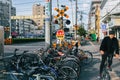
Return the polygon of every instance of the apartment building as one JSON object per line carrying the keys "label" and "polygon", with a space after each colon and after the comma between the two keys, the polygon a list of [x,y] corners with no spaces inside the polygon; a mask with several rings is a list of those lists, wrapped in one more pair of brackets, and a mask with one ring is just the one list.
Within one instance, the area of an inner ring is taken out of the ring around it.
{"label": "apartment building", "polygon": [[[6,26],[9,27],[10,25],[10,16],[15,16],[16,14],[16,8],[12,6],[12,0],[0,0],[0,25],[6,27]],[[14,31],[15,30],[15,26],[16,24],[14,20],[12,20],[11,23],[11,31]]]}
{"label": "apartment building", "polygon": [[120,0],[103,0],[101,4],[101,8],[100,6],[101,10],[101,17],[102,15],[101,23],[103,23],[107,25],[107,31],[111,30],[109,29],[114,29],[116,32],[116,36],[119,40],[120,38]]}
{"label": "apartment building", "polygon": [[[45,7],[43,5],[39,4],[35,4],[33,5],[32,14],[33,16],[37,15],[38,17],[40,15],[41,16],[45,15]],[[45,25],[44,18],[35,18],[34,20],[36,23],[38,27],[38,29],[42,29],[44,26]]]}
{"label": "apartment building", "polygon": [[15,30],[18,35],[25,37],[30,34],[33,34],[35,30],[35,25],[33,20],[29,19],[18,19],[16,22],[16,30]]}

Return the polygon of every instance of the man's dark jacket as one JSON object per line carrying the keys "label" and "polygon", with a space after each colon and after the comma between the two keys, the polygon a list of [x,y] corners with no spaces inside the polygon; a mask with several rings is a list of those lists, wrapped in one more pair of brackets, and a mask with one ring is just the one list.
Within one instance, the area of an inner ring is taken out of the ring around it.
{"label": "man's dark jacket", "polygon": [[101,50],[108,54],[113,54],[115,50],[116,55],[117,54],[119,54],[119,46],[117,38],[113,37],[115,38],[110,39],[110,37],[108,36],[104,38],[100,46],[100,50]]}

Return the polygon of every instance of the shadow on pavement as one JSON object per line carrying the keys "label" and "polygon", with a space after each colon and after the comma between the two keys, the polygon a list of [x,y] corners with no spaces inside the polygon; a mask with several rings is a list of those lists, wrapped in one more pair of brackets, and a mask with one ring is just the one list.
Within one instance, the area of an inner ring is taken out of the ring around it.
{"label": "shadow on pavement", "polygon": [[89,63],[91,64],[86,65],[82,65],[82,68],[81,73],[79,79],[80,80],[96,80],[96,76],[97,78],[99,74],[99,66],[100,60],[96,58],[93,58],[93,62]]}

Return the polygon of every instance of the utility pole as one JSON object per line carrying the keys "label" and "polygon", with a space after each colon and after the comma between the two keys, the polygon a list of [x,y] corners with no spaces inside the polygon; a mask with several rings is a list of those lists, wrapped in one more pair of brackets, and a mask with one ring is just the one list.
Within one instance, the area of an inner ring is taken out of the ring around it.
{"label": "utility pole", "polygon": [[10,29],[9,38],[12,38],[11,33],[11,5],[12,5],[10,1],[9,6],[9,25]]}
{"label": "utility pole", "polygon": [[45,9],[45,48],[49,48],[50,46],[50,35],[51,37],[50,29],[51,25],[50,27],[51,21],[51,12],[50,14],[51,10],[50,12],[51,8],[51,3],[50,5],[51,1],[52,0],[46,0]]}
{"label": "utility pole", "polygon": [[76,1],[76,11],[75,9],[76,13],[75,20],[76,20],[75,25],[76,28],[75,33],[75,39],[77,39],[77,26],[78,28],[77,23],[77,0]]}
{"label": "utility pole", "polygon": [[98,5],[97,4],[95,13],[96,19],[95,23],[96,21],[95,26],[96,24],[97,33],[98,43],[100,39],[100,9]]}
{"label": "utility pole", "polygon": [[50,0],[50,47],[52,47],[52,33],[53,35],[52,30],[52,0]]}
{"label": "utility pole", "polygon": [[74,22],[73,11],[73,4],[72,6],[73,0],[70,0],[71,4],[72,14],[72,23],[71,21],[72,25],[72,29],[73,28]]}
{"label": "utility pole", "polygon": [[57,6],[59,10],[59,0],[57,0]]}
{"label": "utility pole", "polygon": [[12,44],[12,40],[11,31],[12,27],[11,26],[11,13],[12,1],[10,1],[9,4],[9,36],[8,43],[11,44]]}

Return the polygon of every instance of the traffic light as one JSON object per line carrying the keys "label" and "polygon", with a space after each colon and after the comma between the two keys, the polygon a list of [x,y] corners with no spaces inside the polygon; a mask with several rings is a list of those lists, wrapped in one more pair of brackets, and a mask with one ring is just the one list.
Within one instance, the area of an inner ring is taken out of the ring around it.
{"label": "traffic light", "polygon": [[70,20],[66,20],[66,24],[69,25],[70,24]]}
{"label": "traffic light", "polygon": [[55,20],[55,24],[58,24],[58,20]]}
{"label": "traffic light", "polygon": [[64,28],[64,32],[69,32],[69,28]]}

